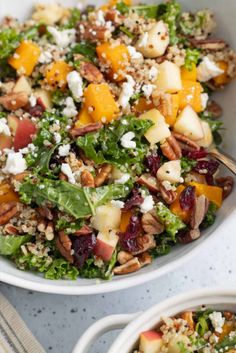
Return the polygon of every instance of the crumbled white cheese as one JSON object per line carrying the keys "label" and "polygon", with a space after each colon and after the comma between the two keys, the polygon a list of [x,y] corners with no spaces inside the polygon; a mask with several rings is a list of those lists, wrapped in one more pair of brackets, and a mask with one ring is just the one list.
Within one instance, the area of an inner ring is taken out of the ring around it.
{"label": "crumbled white cheese", "polygon": [[71,118],[77,115],[78,113],[72,97],[67,97],[65,101],[66,105],[64,109],[63,110],[63,115],[64,115],[69,118]]}
{"label": "crumbled white cheese", "polygon": [[130,131],[131,132],[128,132],[121,137],[120,142],[121,140],[121,144],[124,148],[128,148],[128,149],[132,148],[136,148],[136,142],[132,140],[136,137],[135,136],[134,132]]}
{"label": "crumbled white cheese", "polygon": [[208,58],[209,57],[205,56],[202,61],[197,67],[197,77],[198,81],[202,82],[206,82],[217,76],[218,76],[225,72],[224,71],[218,67],[216,63]]}
{"label": "crumbled white cheese", "polygon": [[223,330],[222,329],[223,326],[225,321],[225,318],[223,317],[221,312],[217,312],[215,311],[209,315],[209,317],[213,326],[214,327],[216,332],[221,333],[222,333]]}
{"label": "crumbled white cheese", "polygon": [[154,85],[151,84],[147,84],[142,86],[142,90],[143,92],[145,97],[148,98],[151,96],[154,88]]}
{"label": "crumbled white cheese", "polygon": [[104,26],[106,23],[104,16],[104,12],[102,10],[98,10],[100,11],[97,11],[96,16],[96,22],[95,22],[97,26]]}
{"label": "crumbled white cheese", "polygon": [[135,47],[131,46],[129,46],[127,47],[130,55],[131,59],[142,59],[143,57],[143,55],[139,52],[137,51]]}
{"label": "crumbled white cheese", "polygon": [[135,86],[135,82],[131,75],[127,75],[126,77],[127,81],[122,84],[122,90],[120,94],[118,102],[120,106],[124,109],[126,109],[129,105],[129,101],[135,92],[134,88]]}
{"label": "crumbled white cheese", "polygon": [[2,170],[3,172],[7,174],[11,174],[16,175],[25,171],[27,168],[26,160],[23,157],[22,153],[19,152],[15,152],[17,153],[11,151],[11,153],[9,153],[7,158],[5,167]]}
{"label": "crumbled white cheese", "polygon": [[150,195],[149,195],[145,197],[143,202],[140,206],[140,210],[142,213],[146,213],[152,210],[154,206],[154,201],[152,196]]}
{"label": "crumbled white cheese", "polygon": [[74,42],[75,42],[76,36],[76,30],[74,29],[67,29],[60,31],[54,27],[48,26],[47,28],[48,32],[52,35],[55,42],[59,47],[65,48],[67,47]]}
{"label": "crumbled white cheese", "polygon": [[205,110],[207,106],[207,104],[209,97],[207,93],[202,93],[200,97],[201,97],[201,102],[202,110]]}
{"label": "crumbled white cheese", "polygon": [[39,63],[43,64],[47,64],[51,62],[53,57],[51,53],[52,52],[47,51],[47,50],[41,52],[38,62],[39,60]]}
{"label": "crumbled white cheese", "polygon": [[115,183],[118,184],[125,184],[130,178],[130,174],[126,173],[124,173],[120,178],[115,180]]}
{"label": "crumbled white cheese", "polygon": [[111,205],[117,208],[122,209],[123,208],[125,203],[123,201],[117,200],[112,200],[111,203]]}
{"label": "crumbled white cheese", "polygon": [[32,93],[29,98],[29,102],[32,108],[33,107],[37,104],[37,97],[35,97]]}
{"label": "crumbled white cheese", "polygon": [[70,144],[65,144],[67,145],[63,145],[59,146],[59,150],[58,152],[59,156],[64,157],[68,155],[70,151]]}
{"label": "crumbled white cheese", "polygon": [[11,133],[9,128],[7,124],[7,120],[5,118],[1,118],[0,121],[0,133],[1,133],[7,136],[11,136]]}
{"label": "crumbled white cheese", "polygon": [[149,78],[152,82],[153,81],[157,79],[158,72],[158,69],[154,66],[152,66],[149,72]]}
{"label": "crumbled white cheese", "polygon": [[67,80],[69,88],[71,91],[73,95],[73,96],[76,100],[80,100],[80,99],[83,95],[83,82],[82,78],[78,72],[76,71],[71,71],[67,76]]}
{"label": "crumbled white cheese", "polygon": [[76,183],[75,178],[71,169],[70,165],[67,163],[62,163],[61,168],[62,173],[65,174],[68,178],[68,182],[72,184],[75,184]]}
{"label": "crumbled white cheese", "polygon": [[143,34],[142,35],[140,39],[140,41],[138,45],[140,47],[146,47],[148,42],[148,32],[146,32]]}
{"label": "crumbled white cheese", "polygon": [[54,138],[56,143],[57,144],[61,142],[61,135],[59,133],[55,132],[54,134]]}

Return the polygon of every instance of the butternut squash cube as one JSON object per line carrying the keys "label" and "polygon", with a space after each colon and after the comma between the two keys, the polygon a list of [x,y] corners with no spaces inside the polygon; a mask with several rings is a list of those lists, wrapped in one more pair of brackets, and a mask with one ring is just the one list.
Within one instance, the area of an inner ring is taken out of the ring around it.
{"label": "butternut squash cube", "polygon": [[100,84],[89,84],[84,93],[85,105],[90,114],[92,118],[95,122],[99,122],[107,123],[111,121],[116,118],[119,112],[119,108],[112,95],[109,86],[105,83]]}
{"label": "butternut squash cube", "polygon": [[150,100],[149,103],[145,97],[140,97],[134,104],[132,108],[134,112],[139,113],[143,113],[156,107],[154,105]]}
{"label": "butternut squash cube", "polygon": [[194,64],[192,64],[192,70],[189,70],[183,66],[182,68],[181,66],[181,79],[184,80],[197,81],[197,72],[196,65]]}
{"label": "butternut squash cube", "polygon": [[66,62],[62,61],[57,61],[48,65],[45,72],[45,79],[46,81],[51,87],[56,88],[56,87],[65,88],[67,84],[67,76],[72,70],[72,69]]}
{"label": "butternut squash cube", "polygon": [[182,90],[180,90],[179,95],[179,107],[182,111],[187,105],[193,106],[191,107],[198,113],[202,111],[202,107],[201,94],[203,91],[201,84],[199,82],[195,82],[190,80],[183,80],[182,83]]}
{"label": "butternut squash cube", "polygon": [[8,61],[9,65],[13,67],[16,70],[22,75],[23,74],[27,76],[31,75],[38,61],[40,54],[40,48],[34,43],[30,41],[22,41],[18,48],[16,49],[14,54],[10,57]]}
{"label": "butternut squash cube", "polygon": [[182,209],[180,205],[179,198],[181,193],[185,188],[185,186],[183,185],[179,185],[176,190],[177,197],[175,201],[170,205],[170,209],[172,213],[173,213],[177,216],[180,217],[183,222],[188,223],[190,219],[191,213],[190,211],[186,211]]}
{"label": "butternut squash cube", "polygon": [[216,85],[219,86],[227,84],[229,82],[229,78],[227,74],[228,65],[227,63],[223,61],[219,61],[218,63],[217,61],[217,65],[221,70],[225,71],[223,73],[218,76],[214,78],[213,79]]}
{"label": "butternut squash cube", "polygon": [[90,124],[94,122],[86,107],[82,107],[82,108],[79,113],[77,117],[78,120],[76,121],[75,126],[77,128]]}
{"label": "butternut squash cube", "polygon": [[204,195],[208,200],[213,202],[219,207],[221,207],[222,203],[222,200],[223,190],[221,187],[213,186],[205,184],[201,184],[196,182],[192,182],[188,183],[188,185],[195,186],[197,196]]}

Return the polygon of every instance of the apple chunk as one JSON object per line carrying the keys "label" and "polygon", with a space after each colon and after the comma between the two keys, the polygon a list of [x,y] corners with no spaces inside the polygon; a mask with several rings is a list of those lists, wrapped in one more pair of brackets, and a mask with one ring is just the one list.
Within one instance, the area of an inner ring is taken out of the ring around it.
{"label": "apple chunk", "polygon": [[100,257],[105,261],[109,261],[111,258],[118,242],[119,238],[117,234],[113,231],[109,231],[111,232],[99,232],[97,238],[96,247],[95,245],[94,253],[95,255]]}
{"label": "apple chunk", "polygon": [[157,91],[161,93],[175,93],[181,90],[182,88],[181,73],[179,67],[175,64],[169,61],[165,61],[159,65],[159,73],[157,77],[157,79],[155,83]]}
{"label": "apple chunk", "polygon": [[33,93],[36,98],[40,98],[42,101],[46,109],[51,109],[53,104],[52,105],[52,100],[50,92],[45,90],[46,89],[42,89],[41,88],[34,90],[34,92]]}
{"label": "apple chunk", "polygon": [[13,115],[9,115],[8,120],[8,125],[14,136],[14,150],[17,151],[25,147],[30,143],[32,142],[32,137],[36,132],[36,127],[34,123],[28,119],[19,119]]}
{"label": "apple chunk", "polygon": [[17,81],[13,89],[13,92],[19,93],[20,92],[25,92],[29,95],[31,95],[32,91],[31,85],[30,84],[28,80],[25,76],[21,76]]}
{"label": "apple chunk", "polygon": [[157,179],[163,181],[168,181],[171,183],[183,182],[183,180],[181,176],[181,164],[180,160],[173,160],[175,161],[170,161],[166,162],[158,169],[157,174]]}
{"label": "apple chunk", "polygon": [[165,139],[171,135],[168,124],[166,124],[164,116],[156,109],[153,109],[145,113],[140,116],[140,119],[151,120],[154,124],[154,125],[150,127],[144,135],[150,144],[153,145]]}
{"label": "apple chunk", "polygon": [[106,232],[110,230],[118,229],[120,224],[121,218],[121,210],[110,203],[108,203],[108,204],[100,206],[96,209],[96,213],[92,219],[92,226],[99,231],[104,232]]}
{"label": "apple chunk", "polygon": [[5,150],[3,149],[9,148],[9,149],[11,148],[13,143],[12,141],[12,137],[10,136],[4,135],[6,134],[1,133],[0,136],[0,151]]}
{"label": "apple chunk", "polygon": [[149,330],[151,331],[148,331],[141,333],[140,337],[140,341],[139,350],[144,353],[159,353],[163,343],[162,340],[162,334],[157,332],[153,330]]}
{"label": "apple chunk", "polygon": [[197,141],[200,146],[207,148],[213,143],[213,137],[211,129],[208,122],[206,121],[201,121],[201,123],[204,135],[203,139]]}
{"label": "apple chunk", "polygon": [[180,133],[193,140],[199,140],[203,138],[204,136],[203,127],[202,129],[201,121],[197,114],[190,105],[187,105],[182,111],[177,118],[176,122],[174,126],[174,131]]}

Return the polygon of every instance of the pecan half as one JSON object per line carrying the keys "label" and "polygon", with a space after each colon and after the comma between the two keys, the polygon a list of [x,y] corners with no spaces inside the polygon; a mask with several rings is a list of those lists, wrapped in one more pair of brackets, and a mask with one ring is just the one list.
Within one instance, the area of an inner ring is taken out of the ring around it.
{"label": "pecan half", "polygon": [[100,41],[104,41],[110,38],[111,36],[111,32],[104,26],[98,26],[94,24],[88,23],[90,22],[79,22],[77,26],[77,37],[78,41],[83,40],[94,42]]}
{"label": "pecan half", "polygon": [[101,83],[104,79],[103,75],[99,69],[96,66],[89,62],[81,62],[80,67],[80,72],[81,76],[89,82],[97,83]]}
{"label": "pecan half", "polygon": [[97,187],[103,185],[103,184],[107,179],[112,170],[112,165],[108,164],[103,164],[95,177],[95,186]]}
{"label": "pecan half", "polygon": [[176,132],[172,132],[172,134],[179,143],[181,148],[183,148],[187,150],[197,150],[197,152],[200,148],[200,146],[194,141],[184,135],[181,134]]}
{"label": "pecan half", "polygon": [[205,50],[214,51],[221,50],[227,47],[227,43],[224,40],[211,38],[203,39],[199,39],[199,40],[192,38],[193,39],[189,39],[189,40],[194,47]]}
{"label": "pecan half", "polygon": [[153,213],[152,211],[143,215],[141,220],[142,226],[143,229],[146,233],[155,235],[160,234],[164,231],[164,226],[160,222],[158,219],[158,218],[154,211]]}
{"label": "pecan half", "polygon": [[178,143],[176,138],[172,135],[166,139],[165,142],[160,145],[163,155],[166,157],[170,160],[177,160],[181,158],[182,156],[182,152],[179,143]]}
{"label": "pecan half", "polygon": [[146,252],[142,253],[142,254],[138,256],[138,259],[140,263],[141,267],[143,267],[147,265],[151,264],[152,260],[152,256],[149,254],[147,253],[149,252]]}
{"label": "pecan half", "polygon": [[138,246],[139,251],[132,252],[131,251],[132,255],[137,255],[142,253],[150,249],[152,249],[156,246],[156,242],[153,235],[151,234],[145,234],[143,235],[136,238],[136,239]]}
{"label": "pecan half", "polygon": [[19,229],[11,224],[12,223],[9,223],[5,225],[4,228],[5,233],[13,235],[15,235],[19,234]]}
{"label": "pecan half", "polygon": [[138,271],[141,267],[141,265],[137,257],[135,257],[124,264],[119,266],[117,266],[113,269],[113,273],[116,275],[122,275],[132,273]]}
{"label": "pecan half", "polygon": [[47,222],[43,219],[39,220],[39,221],[37,225],[37,230],[42,233],[44,233],[47,225]]}
{"label": "pecan half", "polygon": [[197,196],[195,202],[191,216],[190,223],[191,228],[194,229],[198,229],[204,218],[207,212],[209,205],[209,200],[203,195],[202,195],[198,197]]}
{"label": "pecan half", "polygon": [[160,193],[161,195],[166,204],[170,205],[171,204],[175,201],[177,197],[177,193],[174,191],[170,189],[171,190],[167,190],[163,184],[161,184],[159,185]]}
{"label": "pecan half", "polygon": [[133,259],[133,255],[130,253],[126,251],[120,251],[117,256],[117,261],[122,265],[126,263],[132,259]]}
{"label": "pecan half", "polygon": [[19,209],[18,204],[16,201],[12,201],[10,202],[5,202],[0,204],[0,225],[2,225],[7,224],[5,223],[10,222],[8,221],[19,213]]}
{"label": "pecan half", "polygon": [[90,187],[94,188],[95,187],[95,183],[93,175],[87,170],[86,169],[82,171],[81,176],[81,185],[86,187]]}
{"label": "pecan half", "polygon": [[178,237],[179,242],[183,244],[187,244],[199,238],[201,234],[199,229],[190,229],[183,233],[181,233]]}
{"label": "pecan half", "polygon": [[45,206],[43,207],[44,206],[38,208],[38,212],[42,217],[47,219],[49,220],[53,220],[54,217],[52,211],[47,207]]}
{"label": "pecan half", "polygon": [[123,23],[122,22],[124,16],[121,15],[117,10],[113,9],[109,9],[105,14],[105,20],[107,21],[111,21],[115,26],[119,26]]}
{"label": "pecan half", "polygon": [[223,111],[221,106],[215,101],[214,100],[210,100],[207,105],[207,111],[212,114],[213,119],[214,118],[218,118],[222,115]]}
{"label": "pecan half", "polygon": [[79,128],[74,128],[70,130],[70,134],[73,138],[86,135],[87,133],[96,131],[102,128],[102,123],[98,122],[96,123],[89,124],[83,127]]}
{"label": "pecan half", "polygon": [[221,177],[216,179],[216,181],[217,185],[223,188],[223,199],[227,198],[231,193],[233,189],[234,185],[234,181],[233,177],[229,176],[225,177]]}
{"label": "pecan half", "polygon": [[15,93],[10,93],[4,96],[1,96],[0,99],[0,104],[3,105],[6,110],[12,110],[14,111],[27,105],[29,99],[27,93],[23,92],[19,92]]}
{"label": "pecan half", "polygon": [[66,258],[69,263],[73,263],[74,261],[74,259],[72,255],[71,254],[72,247],[72,243],[69,237],[65,232],[61,231],[62,232],[59,232],[58,236],[56,239],[56,246],[59,251],[64,258]]}

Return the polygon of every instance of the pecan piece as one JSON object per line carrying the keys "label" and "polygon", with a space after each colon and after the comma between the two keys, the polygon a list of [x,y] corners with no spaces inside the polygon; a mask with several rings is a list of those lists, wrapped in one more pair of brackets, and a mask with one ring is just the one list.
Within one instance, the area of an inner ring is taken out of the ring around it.
{"label": "pecan piece", "polygon": [[167,190],[163,184],[160,184],[159,189],[160,189],[160,193],[163,199],[166,203],[166,204],[170,205],[171,204],[175,201],[177,197],[177,193],[174,191],[170,189],[171,190]]}
{"label": "pecan piece", "polygon": [[210,50],[214,51],[221,50],[227,47],[227,43],[224,40],[211,38],[206,38],[208,39],[189,39],[189,40],[194,47],[205,50]]}
{"label": "pecan piece", "polygon": [[188,150],[197,150],[197,152],[200,148],[200,146],[194,141],[184,135],[181,134],[176,132],[172,132],[172,134],[179,143],[180,147],[185,149]]}
{"label": "pecan piece", "polygon": [[142,254],[138,256],[138,259],[140,263],[141,267],[143,267],[149,264],[151,264],[152,260],[152,258],[150,254],[147,253],[149,252],[146,252],[142,253]]}
{"label": "pecan piece", "polygon": [[0,225],[2,225],[7,224],[5,223],[10,222],[8,221],[19,213],[19,209],[18,204],[16,201],[12,201],[10,202],[5,202],[0,204]]}
{"label": "pecan piece", "polygon": [[95,186],[97,187],[103,185],[103,184],[107,179],[112,170],[112,165],[108,164],[103,164],[95,177]]}
{"label": "pecan piece", "polygon": [[161,224],[155,212],[151,211],[143,215],[141,221],[143,230],[147,233],[150,234],[154,235],[160,234],[164,231],[164,227],[163,224]]}
{"label": "pecan piece", "polygon": [[182,152],[179,144],[176,139],[173,135],[170,135],[165,141],[165,142],[160,145],[163,155],[166,157],[170,160],[177,160],[181,158],[182,156]]}
{"label": "pecan piece", "polygon": [[90,187],[94,188],[95,187],[95,183],[93,175],[87,170],[86,169],[82,171],[81,176],[81,185],[85,187]]}
{"label": "pecan piece", "polygon": [[18,228],[14,226],[10,223],[9,223],[5,225],[4,228],[5,233],[12,235],[16,235],[20,233],[19,232]]}
{"label": "pecan piece", "polygon": [[190,229],[185,232],[180,234],[178,237],[179,242],[183,244],[187,244],[199,238],[201,234],[199,229]]}
{"label": "pecan piece", "polygon": [[119,266],[117,266],[113,269],[113,273],[116,275],[122,275],[132,273],[138,271],[141,267],[141,265],[137,257],[135,257],[124,264]]}
{"label": "pecan piece", "polygon": [[39,220],[39,221],[37,225],[37,230],[42,233],[44,233],[47,225],[46,221],[43,219]]}
{"label": "pecan piece", "polygon": [[195,325],[193,318],[193,312],[191,311],[185,311],[187,312],[183,312],[180,316],[182,319],[186,321],[190,330],[194,331]]}
{"label": "pecan piece", "polygon": [[204,195],[200,195],[202,196],[196,197],[195,202],[191,216],[190,223],[191,228],[194,229],[198,229],[204,218],[207,212],[209,205],[209,201]]}
{"label": "pecan piece", "polygon": [[121,251],[118,253],[117,260],[121,265],[122,265],[126,263],[132,259],[133,259],[133,255],[130,253],[126,251]]}
{"label": "pecan piece", "polygon": [[216,179],[216,181],[217,185],[223,188],[223,199],[227,198],[231,193],[233,189],[234,185],[234,179],[230,176],[226,176],[228,177],[221,177]]}
{"label": "pecan piece", "polygon": [[87,133],[96,131],[102,128],[102,123],[98,122],[96,123],[89,124],[83,127],[79,128],[74,128],[70,130],[70,134],[73,138],[86,135]]}
{"label": "pecan piece", "polygon": [[89,62],[81,62],[80,67],[80,72],[81,76],[89,82],[97,83],[101,83],[104,79],[103,75],[99,69],[96,66]]}
{"label": "pecan piece", "polygon": [[207,111],[212,114],[213,119],[214,118],[218,118],[222,115],[223,111],[221,106],[215,101],[214,100],[210,100],[207,105]]}
{"label": "pecan piece", "polygon": [[143,235],[136,238],[136,239],[139,251],[132,252],[131,251],[132,255],[137,255],[142,253],[150,249],[151,249],[155,248],[156,244],[156,242],[153,235],[151,234],[145,234]]}
{"label": "pecan piece", "polygon": [[69,263],[73,263],[74,261],[74,259],[72,255],[71,254],[72,247],[72,243],[69,237],[65,232],[61,231],[62,232],[59,232],[58,236],[56,239],[56,246],[61,254]]}
{"label": "pecan piece", "polygon": [[23,92],[18,92],[16,93],[10,93],[4,96],[1,96],[0,99],[0,104],[3,105],[6,110],[12,110],[14,111],[27,105],[28,101],[28,97],[27,93]]}
{"label": "pecan piece", "polygon": [[152,174],[145,173],[140,176],[137,181],[138,184],[143,185],[147,187],[149,191],[154,192],[160,191],[159,190],[159,186],[156,178],[151,175]]}
{"label": "pecan piece", "polygon": [[39,214],[44,218],[48,219],[49,220],[53,220],[54,216],[53,218],[53,214],[52,212],[48,207],[44,206],[45,207],[39,207],[38,210]]}
{"label": "pecan piece", "polygon": [[110,38],[111,36],[111,32],[104,26],[92,24],[88,22],[79,22],[77,26],[77,37],[78,41],[83,40],[94,42],[100,41],[104,41]]}
{"label": "pecan piece", "polygon": [[107,11],[105,15],[105,19],[106,21],[110,21],[116,26],[120,26],[122,23],[122,19],[123,21],[124,16],[121,15],[118,11],[114,9],[111,9]]}

